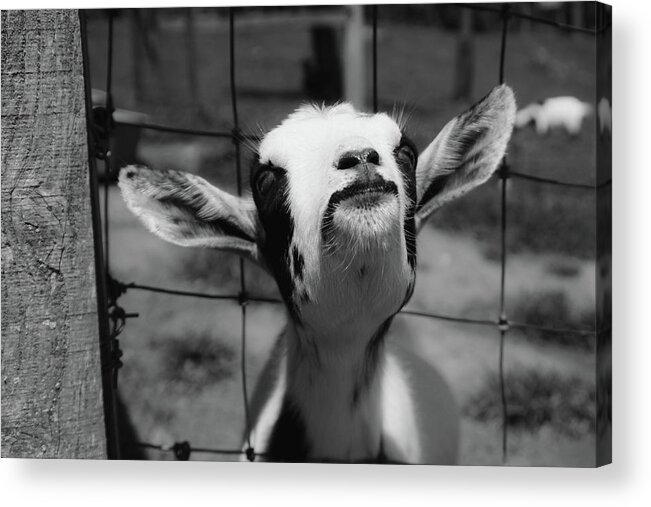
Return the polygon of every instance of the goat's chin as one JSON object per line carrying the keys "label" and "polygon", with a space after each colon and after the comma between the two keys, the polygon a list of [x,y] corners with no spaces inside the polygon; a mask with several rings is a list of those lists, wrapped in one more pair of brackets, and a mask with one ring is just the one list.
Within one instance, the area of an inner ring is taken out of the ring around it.
{"label": "goat's chin", "polygon": [[397,196],[390,194],[375,194],[371,195],[360,195],[340,203],[332,216],[331,228],[326,235],[327,247],[359,252],[374,250],[378,248],[388,249],[395,241],[396,233],[401,230],[400,208]]}

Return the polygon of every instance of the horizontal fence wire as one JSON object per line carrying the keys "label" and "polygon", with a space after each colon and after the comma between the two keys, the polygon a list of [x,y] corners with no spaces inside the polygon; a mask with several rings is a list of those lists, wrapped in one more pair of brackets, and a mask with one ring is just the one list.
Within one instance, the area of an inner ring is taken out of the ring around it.
{"label": "horizontal fence wire", "polygon": [[541,177],[529,174],[515,171],[509,171],[508,176],[534,182],[569,188],[575,188],[591,190],[596,190],[611,184],[613,180],[608,180],[598,184],[592,184],[569,182],[548,178]]}
{"label": "horizontal fence wire", "polygon": [[[501,254],[500,277],[500,303],[498,327],[500,334],[498,362],[498,370],[501,402],[502,408],[502,462],[505,463],[507,459],[508,415],[508,409],[505,385],[504,360],[506,334],[508,330],[505,303],[506,290],[505,285],[507,254],[506,236],[507,232],[507,179],[509,175],[510,169],[504,154],[498,173],[501,178]],[[504,84],[505,56],[510,9],[509,4],[505,4],[502,9],[502,24],[498,81],[500,85]]]}
{"label": "horizontal fence wire", "polygon": [[223,300],[231,300],[240,302],[273,303],[282,303],[282,299],[259,296],[252,296],[246,293],[232,294],[215,294],[191,291],[186,291],[147,285],[138,284],[134,282],[124,284],[116,282],[120,289],[123,293],[130,289],[140,290],[166,294],[171,295],[192,297],[208,299]]}
{"label": "horizontal fence wire", "polygon": [[508,321],[508,327],[515,328],[533,330],[547,333],[580,335],[583,336],[600,334],[602,331],[589,329],[563,328],[550,327],[512,321]]}
{"label": "horizontal fence wire", "polygon": [[[517,10],[510,9],[509,18],[517,18],[527,20],[538,24],[551,26],[564,31],[589,34],[594,35],[600,31],[609,27],[604,27],[590,28],[582,26],[562,23],[546,18],[540,16],[536,16],[524,13]],[[491,12],[502,16],[504,8],[496,7],[492,7],[486,4],[459,3],[454,5],[463,8],[475,11]],[[510,4],[504,4],[508,6]]]}
{"label": "horizontal fence wire", "polygon": [[248,450],[202,447],[198,447],[192,446],[187,440],[166,445],[160,444],[155,444],[143,442],[125,442],[124,445],[131,448],[146,449],[167,453],[172,453],[178,461],[188,461],[193,453],[220,455],[231,455],[245,457],[253,462],[256,457],[265,457],[265,453],[257,453],[253,454]]}
{"label": "horizontal fence wire", "polygon": [[[103,223],[103,236],[96,240],[105,244],[105,275],[112,290],[106,303],[109,309],[118,309],[119,318],[111,325],[113,341],[122,330],[126,318],[138,316],[127,312],[117,306],[117,298],[130,290],[139,290],[176,296],[235,301],[240,305],[242,314],[241,355],[242,391],[247,438],[245,450],[203,447],[194,447],[186,440],[167,445],[138,442],[123,442],[124,446],[173,453],[177,460],[188,460],[192,453],[245,456],[250,462],[265,455],[254,450],[250,437],[250,426],[246,380],[246,305],[250,302],[256,303],[279,304],[283,301],[278,298],[251,295],[246,292],[244,262],[240,258],[240,292],[236,294],[218,294],[167,288],[133,282],[123,283],[116,280],[110,275],[109,248],[109,206],[108,183],[105,183]],[[502,240],[500,298],[500,315],[498,319],[477,319],[444,315],[408,308],[402,309],[399,314],[416,318],[428,318],[453,323],[496,327],[500,332],[499,356],[498,360],[502,406],[502,460],[507,461],[507,447],[508,410],[504,381],[504,352],[506,332],[513,328],[551,333],[583,335],[597,335],[610,330],[570,329],[544,326],[507,320],[505,309],[506,239],[507,228],[506,215],[506,180],[512,177],[539,183],[571,188],[594,190],[612,184],[611,180],[594,185],[556,180],[513,171],[504,160],[497,175],[502,181],[502,191],[501,236]],[[229,73],[233,122],[233,127],[230,132],[183,128],[136,121],[117,121],[113,118],[112,85],[113,57],[113,15],[109,14],[108,25],[106,85],[107,91],[107,109],[110,114],[106,127],[107,135],[116,126],[126,126],[176,134],[231,139],[235,146],[238,195],[242,195],[242,184],[240,144],[249,141],[261,141],[260,136],[247,134],[240,131],[237,107],[237,92],[235,76],[235,44],[234,9],[229,7]],[[509,18],[525,19],[540,24],[549,25],[561,30],[594,34],[605,27],[594,29],[560,23],[514,10],[506,3],[502,8],[473,4],[455,4],[460,7],[480,11],[494,12],[502,17],[502,32],[499,67],[499,83],[504,82],[505,52]],[[378,96],[377,78],[378,68],[377,39],[378,6],[372,6],[372,46],[373,110],[377,112]],[[104,158],[107,174],[110,174],[110,151]],[[119,361],[111,366],[117,370],[122,365]]]}
{"label": "horizontal fence wire", "polygon": [[[280,298],[276,298],[246,294],[220,294],[172,289],[156,286],[140,284],[135,282],[125,283],[113,280],[118,287],[120,292],[124,293],[131,289],[177,296],[219,300],[229,300],[240,304],[242,301],[267,304],[282,304],[283,302]],[[456,323],[489,326],[497,326],[502,325],[499,320],[465,318],[406,308],[399,311],[399,315],[428,318]],[[535,330],[553,333],[562,333],[583,335],[596,334],[603,332],[599,330],[564,328],[542,326],[514,321],[506,322],[510,327]]]}
{"label": "horizontal fence wire", "polygon": [[[245,456],[252,462],[251,454],[246,451],[231,449],[221,449],[201,447],[192,447],[188,441],[183,441],[165,445],[140,442],[128,442],[127,445],[137,448],[154,450],[166,453],[173,453],[176,459],[182,461],[187,461],[193,452],[199,453],[219,455],[234,455]],[[372,464],[377,462],[374,460],[361,460],[354,463],[359,464]],[[402,461],[391,460],[385,464],[410,464]],[[268,456],[266,453],[256,453],[252,458],[260,457],[264,458]],[[323,460],[313,460],[307,459],[305,463],[323,463]],[[334,463],[348,463],[339,461],[324,461]]]}
{"label": "horizontal fence wire", "polygon": [[174,127],[144,122],[140,122],[128,120],[117,120],[113,123],[118,126],[125,126],[157,131],[163,132],[197,136],[232,139],[237,139],[241,141],[261,141],[260,136],[249,134],[245,134],[233,131],[229,132]]}

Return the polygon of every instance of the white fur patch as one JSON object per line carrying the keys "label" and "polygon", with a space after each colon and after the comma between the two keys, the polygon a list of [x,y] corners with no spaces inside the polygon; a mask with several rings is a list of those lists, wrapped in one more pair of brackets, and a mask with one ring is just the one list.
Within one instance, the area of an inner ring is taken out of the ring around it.
{"label": "white fur patch", "polygon": [[394,356],[388,355],[386,361],[384,374],[382,378],[382,407],[383,435],[386,441],[386,450],[389,460],[406,463],[422,463],[422,446],[417,418],[417,411],[407,378],[406,373]]}
{"label": "white fur patch", "polygon": [[[265,401],[258,418],[255,422],[250,437],[251,445],[259,453],[264,454],[268,447],[270,438],[275,424],[281,412],[283,402],[286,389],[286,359],[284,356],[277,366],[277,371],[274,380],[274,386],[269,397]],[[245,448],[249,443],[245,442]]]}

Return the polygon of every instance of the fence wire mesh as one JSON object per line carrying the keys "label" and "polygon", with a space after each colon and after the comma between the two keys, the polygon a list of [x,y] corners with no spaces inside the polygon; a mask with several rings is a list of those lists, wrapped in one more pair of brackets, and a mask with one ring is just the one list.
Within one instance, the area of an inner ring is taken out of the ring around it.
{"label": "fence wire mesh", "polygon": [[[144,442],[122,442],[123,446],[169,452],[178,460],[188,460],[193,453],[219,455],[232,455],[245,456],[250,462],[263,455],[255,450],[250,439],[251,426],[246,371],[247,305],[251,303],[282,304],[280,299],[250,295],[247,291],[245,263],[239,258],[239,294],[220,294],[177,290],[131,282],[124,283],[112,277],[110,268],[109,183],[113,174],[108,139],[115,126],[125,125],[151,130],[187,135],[231,139],[234,145],[236,186],[238,195],[242,196],[242,143],[261,140],[259,135],[241,132],[238,111],[235,46],[236,40],[236,7],[228,9],[229,72],[230,97],[232,112],[232,128],[230,132],[183,128],[136,121],[116,121],[113,117],[112,87],[113,83],[114,14],[109,12],[107,23],[106,80],[106,97],[104,121],[88,126],[95,131],[89,135],[90,149],[104,163],[105,175],[103,209],[101,213],[102,236],[95,239],[103,244],[104,258],[103,274],[107,288],[106,304],[109,322],[104,323],[108,330],[112,355],[109,366],[113,380],[113,389],[117,390],[117,377],[122,355],[117,337],[123,331],[127,319],[137,317],[137,313],[127,313],[118,303],[119,298],[129,290],[149,291],[173,296],[201,298],[236,302],[241,308],[240,366],[246,441],[243,449],[230,449],[194,446],[186,440],[167,445],[160,445]],[[507,234],[508,230],[507,179],[517,178],[541,184],[595,191],[611,184],[611,179],[594,185],[557,180],[513,171],[505,157],[495,176],[501,180],[500,236],[501,240],[499,308],[495,319],[472,319],[403,308],[399,313],[410,317],[435,319],[452,323],[493,327],[499,331],[498,368],[502,418],[502,463],[508,459],[508,408],[505,384],[504,357],[507,336],[510,330],[515,328],[554,333],[594,336],[609,330],[557,328],[512,321],[508,317],[505,303],[507,264]],[[551,26],[559,30],[594,35],[608,27],[589,28],[566,24],[512,10],[508,3],[500,7],[475,4],[455,4],[460,8],[497,13],[501,18],[501,36],[497,83],[505,83],[505,67],[509,20],[513,18],[525,19],[533,23]],[[378,6],[369,6],[371,15],[372,107],[375,113],[378,109]],[[87,41],[83,41],[84,59],[88,61]],[[81,12],[82,26],[86,20]],[[84,28],[82,37],[88,37]]]}

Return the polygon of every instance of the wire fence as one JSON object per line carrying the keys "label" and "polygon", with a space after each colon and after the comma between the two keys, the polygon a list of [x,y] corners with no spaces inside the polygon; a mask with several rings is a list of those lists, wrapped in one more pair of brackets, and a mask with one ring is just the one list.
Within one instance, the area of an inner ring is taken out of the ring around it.
{"label": "wire fence", "polygon": [[[110,12],[108,16],[105,114],[99,116],[104,122],[95,122],[89,139],[91,152],[103,161],[106,173],[102,217],[102,237],[95,237],[104,247],[104,275],[107,288],[106,306],[108,314],[107,328],[112,356],[108,366],[111,371],[113,389],[117,391],[117,373],[122,364],[118,336],[124,328],[127,319],[137,317],[137,313],[127,313],[118,303],[119,298],[129,290],[136,290],[167,294],[172,296],[200,298],[236,302],[241,308],[240,362],[243,406],[245,418],[245,449],[226,449],[192,446],[187,440],[168,445],[159,445],[143,442],[122,442],[123,446],[167,452],[179,460],[188,460],[193,453],[245,456],[250,462],[265,455],[255,450],[250,439],[251,427],[246,369],[247,307],[249,303],[282,304],[280,299],[257,296],[247,293],[245,261],[239,258],[239,291],[236,295],[176,290],[132,282],[124,283],[113,278],[110,270],[109,183],[113,175],[108,139],[116,126],[127,125],[151,130],[190,135],[232,139],[235,152],[235,173],[238,196],[242,196],[242,143],[261,140],[259,136],[241,132],[238,111],[235,47],[236,35],[235,8],[229,8],[229,78],[232,113],[232,129],[228,131],[199,130],[132,121],[117,122],[113,118],[112,82],[113,78],[114,16]],[[516,328],[555,333],[596,336],[609,330],[556,328],[513,321],[508,318],[505,300],[505,286],[507,270],[507,180],[512,177],[527,180],[536,183],[595,191],[611,184],[611,179],[594,185],[562,181],[527,174],[512,170],[505,156],[495,176],[501,180],[501,203],[500,226],[501,249],[500,260],[500,299],[497,318],[491,319],[473,319],[408,309],[401,310],[400,314],[416,318],[427,318],[467,325],[494,327],[500,332],[498,360],[502,421],[502,463],[507,461],[509,412],[505,388],[504,357],[507,336],[510,330]],[[515,18],[525,19],[534,23],[551,26],[560,30],[594,35],[608,27],[589,28],[565,24],[511,10],[509,3],[499,7],[473,4],[456,4],[461,8],[493,12],[501,17],[501,38],[497,82],[504,83],[509,20]],[[374,113],[378,108],[378,53],[377,48],[378,6],[370,6],[372,30],[372,101]],[[82,11],[82,35],[86,37],[85,16]],[[86,40],[83,45],[84,59],[88,61]]]}

